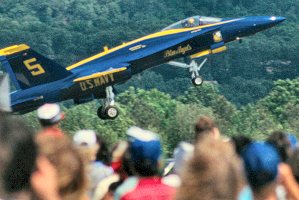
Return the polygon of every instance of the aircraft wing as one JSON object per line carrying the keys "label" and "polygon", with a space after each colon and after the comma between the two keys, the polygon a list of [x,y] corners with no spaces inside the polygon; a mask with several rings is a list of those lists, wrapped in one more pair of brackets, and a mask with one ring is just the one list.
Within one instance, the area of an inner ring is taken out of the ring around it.
{"label": "aircraft wing", "polygon": [[72,81],[74,82],[79,82],[91,79],[97,78],[111,74],[117,73],[120,72],[127,70],[127,66],[129,66],[129,64],[124,65],[126,66],[122,65],[124,66],[117,68],[110,68],[104,71],[95,73],[88,75],[77,78]]}

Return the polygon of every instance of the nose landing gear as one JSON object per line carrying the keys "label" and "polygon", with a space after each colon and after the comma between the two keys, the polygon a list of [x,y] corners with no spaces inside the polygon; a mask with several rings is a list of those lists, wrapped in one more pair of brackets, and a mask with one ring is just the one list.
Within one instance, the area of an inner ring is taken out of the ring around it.
{"label": "nose landing gear", "polygon": [[200,65],[197,64],[195,60],[191,60],[193,61],[188,65],[190,66],[189,70],[191,74],[191,76],[192,82],[194,86],[199,86],[203,84],[203,79],[199,74],[199,72],[207,60],[207,58],[205,58]]}
{"label": "nose landing gear", "polygon": [[119,109],[115,106],[115,102],[114,97],[115,99],[115,93],[114,95],[113,90],[112,86],[108,86],[105,91],[106,93],[106,97],[103,101],[103,106],[99,107],[97,111],[97,114],[100,119],[104,119],[104,120],[108,119],[112,120],[116,118],[119,114]]}
{"label": "nose landing gear", "polygon": [[200,75],[199,72],[207,60],[207,58],[206,58],[201,62],[200,66],[195,60],[192,60],[190,64],[181,63],[181,62],[172,61],[168,62],[168,64],[174,66],[184,68],[189,68],[189,72],[191,73],[191,79],[194,86],[199,86],[203,84],[203,79]]}

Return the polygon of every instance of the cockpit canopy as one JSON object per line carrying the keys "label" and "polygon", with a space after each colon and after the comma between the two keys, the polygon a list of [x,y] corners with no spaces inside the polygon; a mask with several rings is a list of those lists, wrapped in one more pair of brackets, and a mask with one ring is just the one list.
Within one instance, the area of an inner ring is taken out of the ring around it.
{"label": "cockpit canopy", "polygon": [[199,16],[193,16],[177,22],[161,30],[167,30],[183,28],[187,28],[204,25],[211,24],[219,22],[223,20],[222,18],[211,17]]}

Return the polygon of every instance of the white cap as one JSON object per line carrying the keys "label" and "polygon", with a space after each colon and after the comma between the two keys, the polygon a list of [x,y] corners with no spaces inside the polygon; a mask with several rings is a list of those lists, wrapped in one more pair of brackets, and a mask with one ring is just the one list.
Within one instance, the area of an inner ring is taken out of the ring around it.
{"label": "white cap", "polygon": [[64,117],[63,113],[62,113],[59,105],[54,103],[54,104],[47,103],[42,106],[38,108],[37,113],[38,118],[42,124],[46,125],[50,125],[58,123],[58,122],[64,118]]}
{"label": "white cap", "polygon": [[96,135],[95,131],[91,130],[79,130],[81,131],[77,131],[73,137],[73,142],[74,140],[75,145],[79,146],[94,147],[97,143]]}

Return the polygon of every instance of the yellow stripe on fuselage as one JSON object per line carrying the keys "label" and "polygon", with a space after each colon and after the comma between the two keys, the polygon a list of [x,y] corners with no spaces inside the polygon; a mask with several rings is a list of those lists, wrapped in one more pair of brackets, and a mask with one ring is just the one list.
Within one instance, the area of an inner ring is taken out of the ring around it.
{"label": "yellow stripe on fuselage", "polygon": [[0,56],[6,56],[10,55],[26,50],[30,48],[29,46],[24,44],[19,44],[21,45],[15,45],[11,46],[1,49],[0,50]]}
{"label": "yellow stripe on fuselage", "polygon": [[167,30],[154,33],[140,38],[124,44],[118,46],[106,51],[102,52],[91,57],[85,59],[67,67],[66,69],[69,70],[71,70],[77,67],[87,63],[94,60],[111,53],[125,47],[135,43],[137,43],[144,40],[155,38],[168,35],[174,34],[191,31],[219,25],[228,23],[236,21],[241,19],[233,19],[235,20],[230,20],[206,25],[189,28],[184,28]]}
{"label": "yellow stripe on fuselage", "polygon": [[193,59],[197,58],[211,54],[211,50],[209,49],[207,50],[205,50],[195,54],[191,55],[190,58]]}
{"label": "yellow stripe on fuselage", "polygon": [[96,73],[91,75],[78,78],[72,81],[74,82],[78,82],[87,80],[91,79],[96,78],[110,74],[111,74],[123,71],[127,69],[126,67],[122,67],[122,68],[112,70],[103,72]]}

